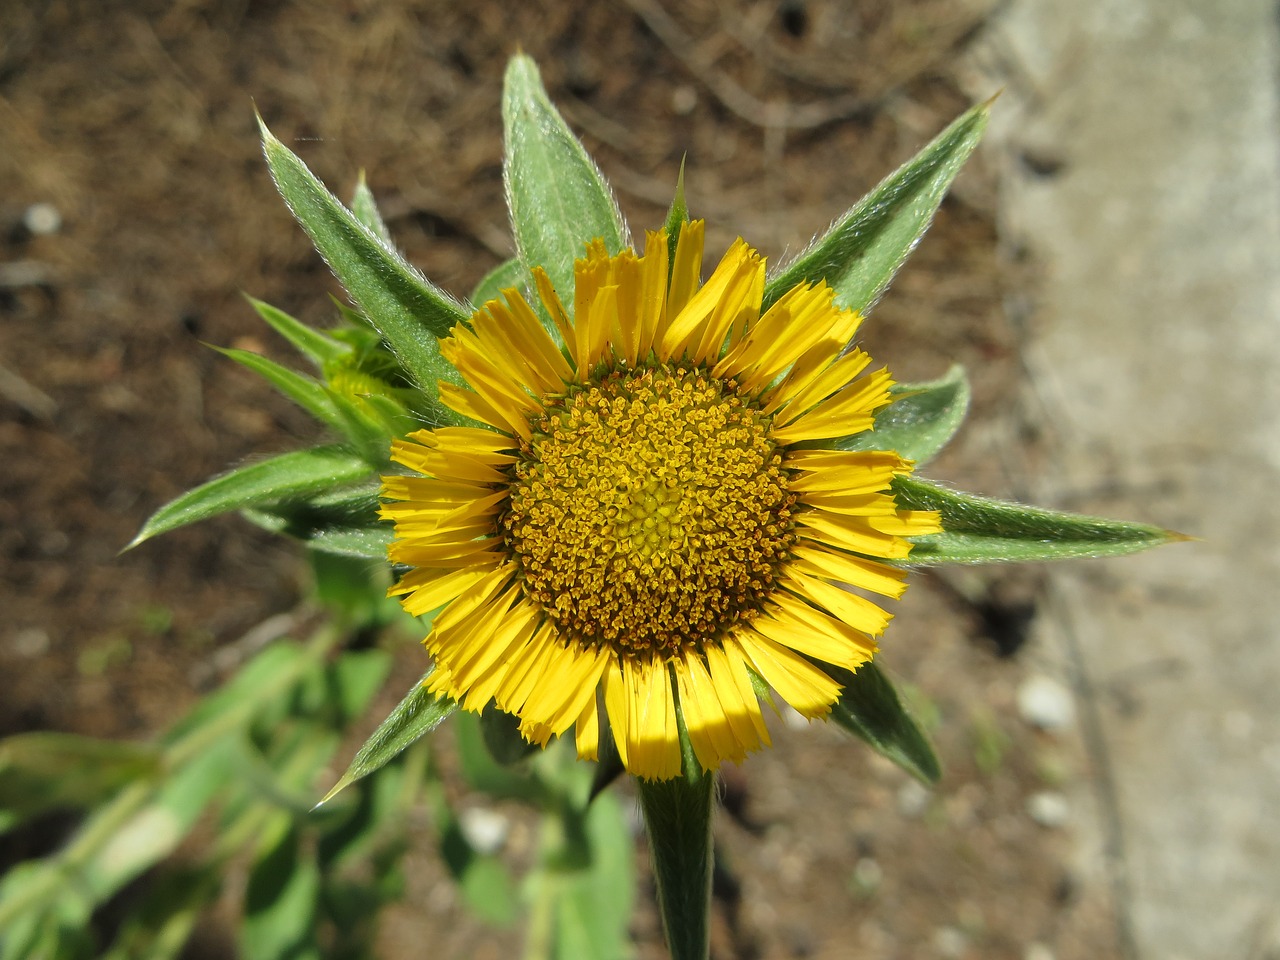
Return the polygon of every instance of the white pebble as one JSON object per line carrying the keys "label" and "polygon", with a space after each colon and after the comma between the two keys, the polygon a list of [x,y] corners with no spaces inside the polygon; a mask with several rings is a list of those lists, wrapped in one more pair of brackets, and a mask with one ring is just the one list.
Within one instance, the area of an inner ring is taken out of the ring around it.
{"label": "white pebble", "polygon": [[1028,945],[1024,953],[1024,960],[1055,960],[1055,955],[1049,947],[1039,942],[1034,942]]}
{"label": "white pebble", "polygon": [[897,807],[900,814],[905,817],[914,819],[923,815],[927,809],[932,796],[931,792],[922,784],[915,780],[909,780],[900,787],[897,793]]}
{"label": "white pebble", "polygon": [[1047,731],[1058,731],[1069,727],[1073,724],[1075,716],[1074,703],[1071,692],[1063,683],[1044,675],[1033,675],[1025,680],[1018,689],[1017,703],[1020,714],[1028,723]]}
{"label": "white pebble", "polygon": [[1061,793],[1054,791],[1040,791],[1027,798],[1026,805],[1027,813],[1035,823],[1046,828],[1058,828],[1064,826],[1070,818],[1070,807],[1067,798]]}
{"label": "white pebble", "polygon": [[938,929],[934,937],[934,945],[939,954],[946,958],[957,958],[963,955],[968,945],[967,938],[961,930],[950,926],[945,926]]}
{"label": "white pebble", "polygon": [[682,116],[690,114],[696,108],[698,101],[698,94],[694,87],[687,85],[682,85],[675,88],[671,96],[672,109],[675,113]]}
{"label": "white pebble", "polygon": [[62,225],[61,214],[53,204],[45,202],[34,203],[26,209],[23,215],[23,224],[32,235],[39,236],[51,235],[58,232]]}
{"label": "white pebble", "polygon": [[14,636],[12,642],[14,652],[20,657],[29,658],[34,658],[47,653],[51,645],[50,635],[44,630],[37,627],[30,627],[19,630]]}
{"label": "white pebble", "polygon": [[459,815],[459,827],[463,835],[471,847],[480,854],[494,854],[503,847],[510,829],[510,822],[506,816],[485,808],[475,807],[462,810]]}
{"label": "white pebble", "polygon": [[857,891],[864,895],[873,894],[880,886],[883,880],[883,869],[875,859],[868,857],[858,859],[853,872],[853,883]]}

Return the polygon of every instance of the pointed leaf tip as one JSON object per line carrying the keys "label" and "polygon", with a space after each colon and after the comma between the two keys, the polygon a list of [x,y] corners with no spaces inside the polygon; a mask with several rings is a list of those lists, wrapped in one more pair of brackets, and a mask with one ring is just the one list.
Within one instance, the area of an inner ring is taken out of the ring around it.
{"label": "pointed leaf tip", "polygon": [[430,399],[438,397],[438,381],[461,382],[460,374],[440,355],[438,339],[447,336],[455,325],[468,322],[468,314],[455,300],[424,277],[319,181],[302,160],[271,134],[262,123],[264,153],[279,192],[326,262],[371,324],[384,336],[405,372]]}
{"label": "pointed leaf tip", "polygon": [[876,303],[930,224],[955,176],[981,139],[989,118],[988,104],[976,104],[833,223],[830,228],[767,284],[763,306],[768,308],[788,290],[800,283],[826,281],[835,291],[838,304],[866,313]]}
{"label": "pointed leaf tip", "polygon": [[1172,542],[1185,542],[1188,537],[1155,526],[1038,508],[955,491],[916,477],[898,476],[891,483],[899,508],[939,511],[944,532],[911,539],[913,544],[907,563],[917,565],[956,563],[1030,562],[1082,558],[1097,558],[1130,554]]}
{"label": "pointed leaf tip", "polygon": [[504,130],[504,178],[514,237],[520,259],[527,271],[541,265],[568,305],[572,302],[574,260],[581,255],[585,244],[599,237],[612,255],[626,246],[626,230],[613,194],[600,171],[549,98],[535,62],[524,54],[512,57],[505,74],[502,107]]}
{"label": "pointed leaf tip", "polygon": [[427,733],[434,729],[457,709],[457,704],[443,696],[431,693],[424,684],[433,672],[429,670],[404,697],[359,750],[345,773],[320,802],[325,803],[351,784],[381,768]]}

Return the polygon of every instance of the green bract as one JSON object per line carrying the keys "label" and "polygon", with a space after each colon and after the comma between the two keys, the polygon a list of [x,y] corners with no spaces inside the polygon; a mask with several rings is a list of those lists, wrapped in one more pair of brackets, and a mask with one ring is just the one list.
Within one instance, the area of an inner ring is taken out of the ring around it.
{"label": "green bract", "polygon": [[[330,430],[332,442],[241,467],[186,494],[155,512],[134,542],[228,511],[239,510],[257,524],[301,539],[316,551],[372,559],[384,559],[392,531],[378,520],[377,474],[389,470],[388,442],[416,426],[462,423],[463,419],[440,403],[437,384],[462,380],[440,351],[440,339],[469,321],[469,309],[421,275],[397,253],[362,175],[348,209],[262,124],[263,149],[280,194],[351,297],[333,331],[316,332],[267,304],[251,301],[257,312],[313,365],[318,376],[305,376],[244,351],[223,351],[262,377]],[[502,107],[505,135],[504,175],[517,256],[484,277],[469,299],[478,306],[508,287],[530,289],[533,268],[542,267],[562,294],[573,291],[574,260],[594,238],[613,254],[628,244],[628,232],[604,178],[548,98],[533,60],[517,55],[507,69]],[[827,281],[840,304],[863,312],[873,307],[927,227],[959,169],[978,143],[987,123],[990,101],[968,111],[843,215],[803,253],[772,276],[765,289],[765,308],[798,283]],[[579,864],[569,880],[539,873],[533,939],[551,937],[557,956],[610,956],[625,940],[625,923],[599,918],[613,904],[629,902],[630,889],[611,890],[607,865],[626,861],[606,832],[593,835],[587,781],[556,780],[536,765],[562,762],[536,756],[534,773],[522,772],[527,752],[513,725],[486,717],[478,729],[490,752],[517,765],[467,769],[487,789],[547,802],[566,825],[560,856]],[[1004,562],[1124,554],[1180,538],[1151,526],[1064,514],[958,493],[924,480],[901,478],[893,486],[900,506],[940,512],[944,533],[918,538],[910,557],[911,564]],[[712,779],[690,760],[681,779],[639,785],[669,942],[676,958],[705,957],[711,869]],[[920,464],[932,459],[958,429],[970,400],[964,370],[956,366],[936,381],[895,386],[895,401],[877,415],[874,429],[845,438],[843,450],[895,450]],[[883,671],[871,663],[854,673],[836,671],[844,689],[831,718],[913,775],[929,783],[940,776],[937,758]],[[383,766],[452,713],[455,704],[427,693],[419,683],[372,734],[326,799]],[[505,872],[466,846],[450,866],[462,886],[504,917],[509,896]],[[289,936],[270,904],[307,901],[317,877],[294,873],[289,888],[261,887],[261,910],[250,922],[264,936]],[[281,820],[263,851],[263,860],[294,855],[298,840],[289,823]],[[190,782],[173,786],[201,797],[206,779],[222,776],[224,755],[215,749]],[[671,242],[688,213],[681,185],[665,224]],[[168,850],[147,850],[107,884],[113,888]],[[278,676],[288,677],[308,663],[300,652],[284,646]],[[167,798],[148,794],[114,816],[131,817]],[[434,802],[446,832],[456,823],[440,794]],[[33,892],[54,881],[49,875],[25,878]],[[118,762],[148,766],[152,756],[127,754]],[[614,773],[609,746],[606,730],[601,769]]]}

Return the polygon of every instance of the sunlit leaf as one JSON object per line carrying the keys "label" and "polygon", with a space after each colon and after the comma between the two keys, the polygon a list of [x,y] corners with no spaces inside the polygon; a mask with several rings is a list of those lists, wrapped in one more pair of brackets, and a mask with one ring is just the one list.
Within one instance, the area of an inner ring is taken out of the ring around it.
{"label": "sunlit leaf", "polygon": [[876,302],[929,225],[950,184],[982,136],[987,124],[991,100],[968,110],[907,163],[890,175],[840,218],[822,236],[783,269],[766,287],[764,302],[767,308],[789,289],[801,283],[825,280],[835,291],[838,304],[864,312]]}
{"label": "sunlit leaf", "polygon": [[306,497],[367,478],[374,470],[366,461],[343,446],[322,446],[283,454],[237,468],[183,494],[155,512],[127,548],[131,548],[156,535],[227,512],[273,501]]}
{"label": "sunlit leaf", "polygon": [[[329,192],[298,157],[287,148],[260,122],[265,154],[279,191],[334,273],[366,317],[386,339],[405,370],[427,396],[437,397],[437,381],[462,382],[456,370],[440,355],[438,339],[447,336],[456,324],[467,322],[467,313],[459,303],[424,277]],[[440,418],[451,421],[457,418],[439,405]]]}
{"label": "sunlit leaf", "polygon": [[825,663],[820,667],[844,687],[839,698],[832,707],[831,720],[863,739],[877,751],[928,785],[937,782],[941,772],[937,758],[927,738],[900,700],[891,682],[873,662],[867,662],[853,672]]}
{"label": "sunlit leaf", "polygon": [[430,675],[429,670],[380,725],[360,749],[339,781],[323,798],[322,803],[331,799],[347,786],[380,768],[441,723],[458,708],[456,703],[443,696],[429,692],[424,683]]}
{"label": "sunlit leaf", "polygon": [[388,246],[393,246],[392,239],[366,180],[365,172],[361,170],[358,175],[357,184],[353,193],[351,208],[352,214],[379,239]]}
{"label": "sunlit leaf", "polygon": [[1186,541],[1189,537],[1160,527],[1055,511],[996,500],[950,490],[917,478],[898,477],[893,480],[893,492],[900,507],[919,510],[937,510],[941,515],[944,533],[914,538],[908,562],[914,565],[965,563],[1020,562],[1123,555],[1174,542]]}
{"label": "sunlit leaf", "polygon": [[518,54],[510,60],[505,76],[502,106],[505,136],[504,170],[513,231],[520,259],[527,269],[541,265],[572,311],[573,261],[585,254],[585,242],[601,238],[610,254],[617,254],[625,245],[625,228],[614,198],[603,176],[547,96],[537,67],[531,58]]}
{"label": "sunlit leaf", "polygon": [[263,320],[320,369],[326,364],[339,361],[352,352],[350,347],[304,324],[278,308],[252,297],[246,298]]}
{"label": "sunlit leaf", "polygon": [[931,382],[895,384],[890,390],[896,399],[876,414],[874,429],[855,434],[836,443],[837,448],[845,450],[894,450],[919,465],[931,459],[945,446],[963,422],[970,399],[970,389],[962,366],[953,366],[944,377]]}
{"label": "sunlit leaf", "polygon": [[523,291],[529,280],[529,274],[524,265],[519,259],[513,258],[500,264],[484,276],[471,293],[470,301],[477,309],[490,300],[500,299],[502,289],[515,288]]}

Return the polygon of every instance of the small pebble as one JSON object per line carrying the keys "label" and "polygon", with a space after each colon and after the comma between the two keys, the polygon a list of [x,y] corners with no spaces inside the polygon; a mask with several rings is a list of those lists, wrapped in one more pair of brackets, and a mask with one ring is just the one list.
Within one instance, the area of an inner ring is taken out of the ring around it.
{"label": "small pebble", "polygon": [[1017,691],[1017,703],[1020,714],[1025,721],[1046,731],[1060,731],[1073,725],[1075,715],[1073,698],[1070,690],[1063,683],[1044,675],[1033,675],[1023,682]]}
{"label": "small pebble", "polygon": [[870,896],[878,890],[883,880],[883,869],[876,860],[870,857],[863,857],[857,861],[853,873],[852,882],[855,892],[863,896]]}
{"label": "small pebble", "polygon": [[1040,791],[1028,797],[1026,803],[1027,813],[1035,823],[1046,828],[1059,828],[1065,825],[1071,816],[1069,802],[1063,794],[1055,791]]}
{"label": "small pebble", "polygon": [[49,650],[51,643],[49,634],[43,629],[36,627],[30,627],[19,630],[14,636],[12,642],[13,651],[20,657],[33,658],[43,655]]}
{"label": "small pebble", "polygon": [[696,108],[698,101],[698,95],[696,89],[688,85],[679,85],[673,91],[671,97],[672,110],[678,115],[684,116],[690,114]]}
{"label": "small pebble", "polygon": [[915,819],[923,815],[927,809],[932,795],[928,789],[916,780],[909,780],[900,787],[897,793],[897,807],[900,814],[905,817]]}
{"label": "small pebble", "polygon": [[1041,943],[1034,942],[1028,945],[1024,953],[1024,960],[1055,960],[1055,955],[1049,947]]}
{"label": "small pebble", "polygon": [[62,225],[62,217],[57,208],[51,203],[42,202],[30,205],[25,211],[22,220],[23,226],[34,236],[47,236],[58,232]]}
{"label": "small pebble", "polygon": [[963,955],[968,945],[967,938],[963,932],[954,927],[945,926],[938,929],[934,937],[934,945],[939,954],[946,958],[957,958]]}
{"label": "small pebble", "polygon": [[494,854],[503,847],[510,829],[510,822],[506,816],[485,808],[475,807],[465,809],[459,813],[459,827],[466,840],[475,851],[481,854]]}

